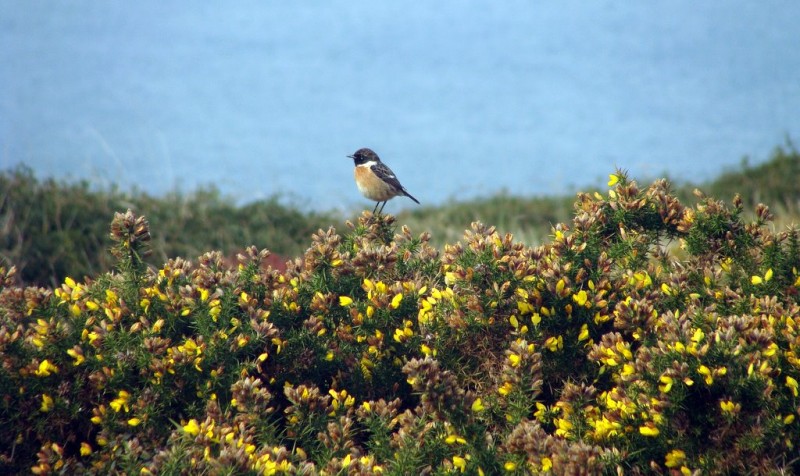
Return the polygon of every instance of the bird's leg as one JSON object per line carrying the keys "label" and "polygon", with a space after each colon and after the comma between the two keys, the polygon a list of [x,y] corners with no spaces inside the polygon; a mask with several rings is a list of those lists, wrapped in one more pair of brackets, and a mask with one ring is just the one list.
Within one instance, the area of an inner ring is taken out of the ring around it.
{"label": "bird's leg", "polygon": [[382,204],[382,205],[379,211],[377,212],[382,215],[383,209],[385,206],[388,200],[387,201],[383,201]]}
{"label": "bird's leg", "polygon": [[374,214],[372,215],[375,215],[378,208],[378,204],[379,206],[381,202],[376,202],[376,204],[374,208],[372,213]]}

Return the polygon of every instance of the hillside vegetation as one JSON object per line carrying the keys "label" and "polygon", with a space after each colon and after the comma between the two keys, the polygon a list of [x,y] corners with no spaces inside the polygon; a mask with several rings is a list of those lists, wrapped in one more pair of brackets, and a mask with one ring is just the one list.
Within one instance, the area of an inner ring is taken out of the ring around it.
{"label": "hillside vegetation", "polygon": [[[108,253],[111,243],[106,228],[114,212],[131,208],[135,213],[147,216],[154,230],[149,264],[156,266],[173,257],[193,258],[209,250],[217,250],[230,259],[245,246],[252,245],[271,250],[275,265],[300,254],[307,248],[310,234],[331,225],[341,228],[346,218],[333,213],[303,211],[283,204],[277,197],[240,206],[211,188],[186,194],[172,193],[162,197],[153,197],[145,193],[93,188],[88,182],[73,183],[53,180],[38,180],[29,169],[19,168],[0,174],[0,262],[18,267],[16,278],[21,283],[55,286],[67,276],[92,276],[110,270],[113,264]],[[548,241],[552,225],[569,220],[575,196],[525,198],[501,194],[495,196],[447,204],[437,207],[417,207],[399,214],[399,221],[419,230],[431,232],[431,244],[439,249],[459,239],[474,220],[492,224],[502,232],[512,232],[516,238],[530,245]],[[800,155],[790,142],[778,148],[764,164],[753,166],[745,164],[706,184],[677,184],[675,194],[686,203],[696,203],[692,190],[697,187],[714,197],[730,202],[735,194],[740,194],[746,213],[751,213],[761,201],[777,210],[782,224],[796,222],[800,212]]]}
{"label": "hillside vegetation", "polygon": [[394,217],[363,214],[353,223],[316,232],[301,257],[280,270],[267,264],[269,252],[250,246],[230,262],[217,252],[204,253],[196,262],[174,257],[151,267],[145,260],[160,230],[133,211],[115,214],[109,235],[114,269],[85,278],[66,277],[53,288],[18,287],[14,268],[2,268],[0,303],[0,473],[127,474],[436,474],[797,474],[800,470],[797,436],[800,432],[800,233],[797,228],[774,227],[770,210],[761,204],[745,214],[745,194],[726,204],[708,196],[690,204],[680,200],[663,179],[643,188],[618,172],[603,191],[578,194],[569,220],[553,225],[542,245],[532,246],[480,223],[473,223],[459,241],[432,247],[429,232],[398,225]]}

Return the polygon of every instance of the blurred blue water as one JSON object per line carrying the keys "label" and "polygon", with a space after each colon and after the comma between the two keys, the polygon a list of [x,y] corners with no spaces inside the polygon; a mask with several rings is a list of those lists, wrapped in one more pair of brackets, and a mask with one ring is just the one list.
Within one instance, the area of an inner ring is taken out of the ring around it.
{"label": "blurred blue water", "polygon": [[[367,205],[352,184],[352,163],[345,156],[365,145],[375,149],[424,205],[504,190],[517,194],[546,194],[598,183],[618,165],[636,176],[704,179],[739,163],[745,154],[761,160],[787,136],[800,137],[800,3],[776,0],[715,2],[511,1],[365,2],[351,1],[199,3],[186,1],[70,2],[0,0],[0,169],[26,162],[41,176],[87,178],[99,184],[116,183],[157,193],[212,183],[242,203],[281,192],[300,205],[312,208],[351,208]],[[387,210],[414,205],[397,200]]]}

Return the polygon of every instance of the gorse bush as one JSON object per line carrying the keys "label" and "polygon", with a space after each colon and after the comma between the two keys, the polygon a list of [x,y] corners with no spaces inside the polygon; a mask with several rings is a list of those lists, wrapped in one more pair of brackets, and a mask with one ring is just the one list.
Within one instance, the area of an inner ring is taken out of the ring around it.
{"label": "gorse bush", "polygon": [[196,263],[174,258],[156,270],[144,264],[152,236],[146,219],[130,212],[116,215],[110,230],[117,270],[81,282],[68,278],[56,289],[14,287],[12,269],[5,270],[0,302],[0,453],[3,472],[127,474],[615,474],[798,473],[800,347],[800,237],[797,230],[771,231],[769,209],[760,205],[754,222],[744,221],[739,198],[731,206],[707,197],[693,207],[682,204],[661,180],[643,190],[618,172],[606,194],[579,194],[572,223],[555,225],[550,242],[532,248],[477,222],[460,242],[435,250],[427,233],[416,235],[387,216],[364,214],[341,234],[332,228],[316,233],[306,253],[280,272],[264,264],[269,252],[249,247],[231,267],[215,252],[203,254]]}

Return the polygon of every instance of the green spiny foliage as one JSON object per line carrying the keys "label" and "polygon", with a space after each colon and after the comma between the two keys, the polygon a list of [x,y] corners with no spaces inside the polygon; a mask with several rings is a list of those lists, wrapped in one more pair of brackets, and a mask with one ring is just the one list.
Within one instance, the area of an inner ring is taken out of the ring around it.
{"label": "green spiny foliage", "polygon": [[761,205],[753,222],[744,220],[738,198],[731,207],[708,197],[691,207],[681,203],[663,180],[642,189],[618,171],[607,194],[579,194],[572,223],[553,226],[549,242],[532,248],[477,222],[459,242],[435,249],[427,232],[417,236],[390,216],[364,214],[341,234],[332,228],[315,233],[305,254],[280,271],[265,264],[270,252],[250,247],[231,266],[217,251],[204,254],[194,263],[176,257],[156,269],[142,262],[151,244],[148,220],[131,212],[116,215],[111,226],[116,270],[81,282],[68,278],[56,289],[15,287],[13,268],[3,270],[0,295],[0,468],[4,472],[243,474],[410,474],[761,473],[798,472],[800,350],[800,237],[796,229],[772,232],[770,211]]}

